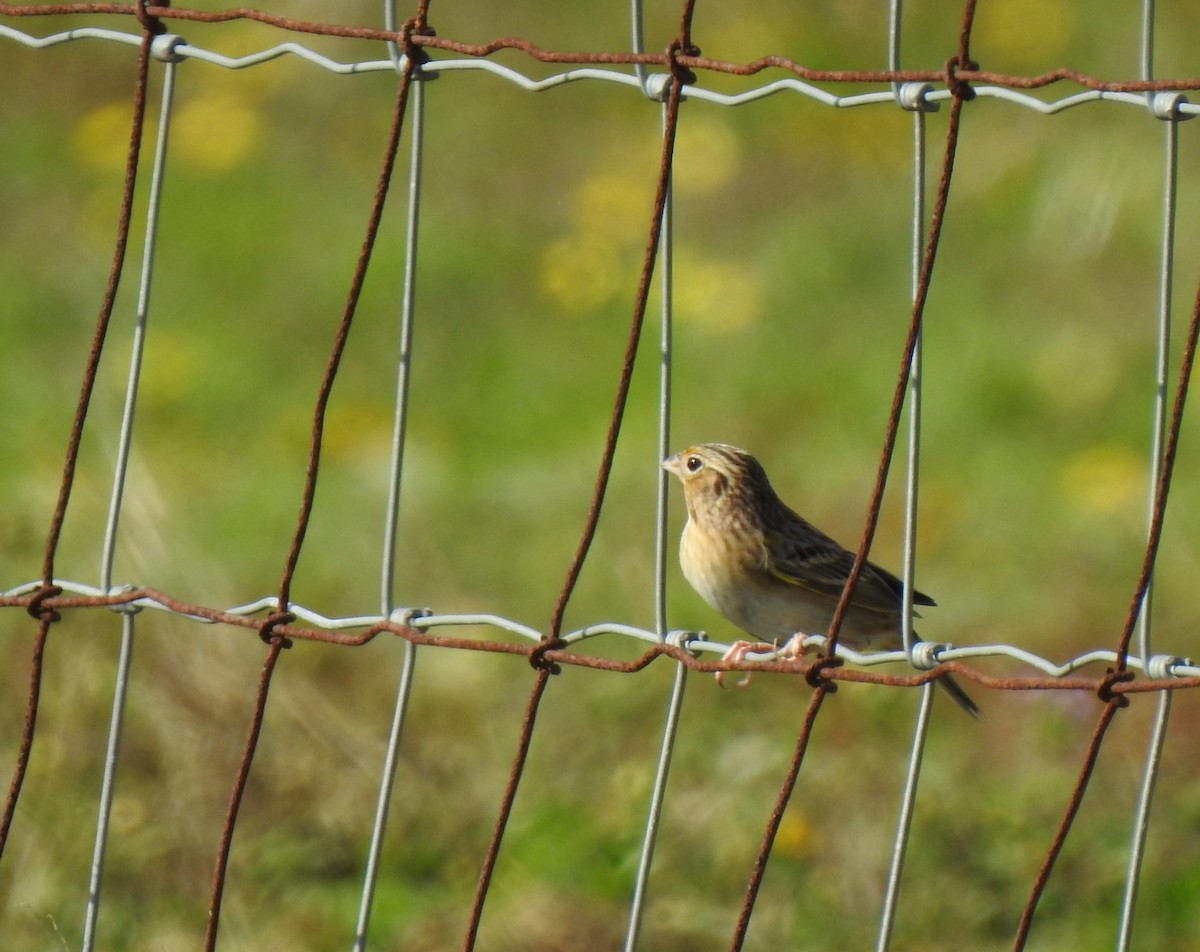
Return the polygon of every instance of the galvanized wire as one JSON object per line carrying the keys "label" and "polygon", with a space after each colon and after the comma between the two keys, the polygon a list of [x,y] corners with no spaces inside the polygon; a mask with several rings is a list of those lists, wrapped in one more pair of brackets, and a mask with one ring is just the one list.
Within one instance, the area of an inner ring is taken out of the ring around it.
{"label": "galvanized wire", "polygon": [[[1163,225],[1157,328],[1153,422],[1150,454],[1147,531],[1153,531],[1157,490],[1162,471],[1169,412],[1169,382],[1171,315],[1178,177],[1178,122],[1171,103],[1162,108],[1165,129],[1164,152]],[[1130,853],[1126,872],[1117,941],[1118,952],[1128,952],[1132,936],[1134,910],[1148,832],[1150,811],[1171,711],[1172,692],[1162,692],[1158,699],[1131,835]],[[1143,664],[1149,664],[1151,656],[1152,587],[1148,587],[1138,620],[1139,651]],[[1153,1],[1145,0],[1144,76],[1148,79],[1152,70],[1153,28]]]}
{"label": "galvanized wire", "polygon": [[[439,628],[489,628],[538,644],[542,632],[531,623],[487,612],[443,613],[423,607],[398,607],[389,615],[331,616],[292,601],[287,611],[310,628],[292,622],[274,627],[289,638],[337,644],[362,644],[385,632],[418,642],[505,653],[528,653],[528,648],[501,640],[438,637],[424,633]],[[967,679],[1002,690],[1038,690],[1058,681],[1064,689],[1083,690],[1083,681],[1068,682],[1068,675],[1117,662],[1121,656],[1112,649],[1092,649],[1058,661],[1010,643],[955,645],[916,641],[911,649],[921,666],[955,664],[954,670]],[[88,583],[56,578],[54,584],[63,594],[40,597],[41,583],[32,580],[0,593],[0,606],[60,610],[123,606],[160,611],[199,622],[259,630],[266,624],[266,613],[278,611],[278,598],[270,596],[222,609],[185,602],[147,586],[119,586],[107,593]],[[926,682],[925,674],[912,681],[868,670],[908,661],[905,650],[862,652],[837,645],[835,655],[864,670],[853,674],[847,670],[830,673],[833,678],[894,685]],[[1190,686],[1190,679],[1200,679],[1200,666],[1186,656],[1158,652],[1146,664],[1138,656],[1127,656],[1127,667],[1154,677],[1155,690]],[[692,670],[791,673],[803,673],[804,663],[780,658],[775,650],[747,652],[743,661],[693,661]],[[559,638],[568,648],[605,635],[616,635],[657,647],[663,643],[655,630],[607,620],[564,631]],[[667,650],[650,652],[678,657],[728,654],[734,644],[711,639],[706,632],[671,628],[666,635]],[[958,662],[1008,658],[1038,673],[997,678]],[[641,669],[642,663],[611,662],[564,650],[556,654],[562,663],[621,670]],[[826,637],[814,634],[802,640],[806,651],[825,647]],[[1116,687],[1118,692],[1141,691],[1142,687]],[[1085,680],[1094,689],[1100,679]]]}
{"label": "galvanized wire", "polygon": [[[667,559],[668,476],[658,463],[670,454],[673,274],[672,189],[668,181],[661,223],[660,246],[660,299],[658,435],[655,458],[652,463],[657,476],[654,561],[655,569],[654,603],[656,635],[665,642],[667,635],[666,585]],[[650,876],[672,758],[684,700],[688,670],[685,664],[676,664],[665,719],[633,886],[623,952],[632,952],[636,949],[646,905]],[[632,41],[634,51],[642,51],[641,9],[638,0],[631,0],[635,25]],[[663,109],[663,134],[668,133],[665,103]]]}
{"label": "galvanized wire", "polygon": [[[160,112],[146,214],[146,224],[135,322],[125,398],[121,418],[112,491],[101,555],[100,588],[107,591],[111,588],[117,536],[128,467],[147,327],[162,191],[174,97],[176,71],[171,42],[160,37],[151,44],[151,54],[164,63]],[[84,952],[94,948],[104,864],[127,690],[133,655],[135,624],[134,611],[127,610],[122,613],[122,629],[109,732],[107,740],[82,944]]]}
{"label": "galvanized wire", "polygon": [[[418,70],[410,96],[410,148],[403,288],[402,292],[396,393],[381,565],[381,614],[389,618],[396,609],[394,591],[401,482],[405,453],[411,373],[420,201],[423,162],[424,120],[424,82]],[[395,704],[382,768],[353,948],[357,952],[365,950],[387,823],[393,793],[400,746],[417,660],[418,645],[405,641],[403,647]],[[387,23],[391,29],[395,24],[394,2],[385,3]],[[403,68],[402,57],[396,49],[391,50],[398,71]]]}
{"label": "galvanized wire", "polygon": [[[971,83],[976,98],[996,98],[1048,116],[1091,103],[1106,102],[1146,108],[1147,92],[1200,89],[1200,80],[1188,79],[1105,82],[1065,69],[1034,77],[1006,76],[974,70],[960,71],[963,80]],[[552,62],[596,63],[541,77],[533,77],[511,67],[483,58],[433,59],[421,67],[428,74],[466,70],[484,72],[534,93],[577,82],[602,82],[625,86],[648,95],[650,79],[663,74],[650,74],[646,80],[606,65],[610,63],[626,63],[640,69],[663,58],[652,54],[609,55],[580,53],[556,55]],[[288,55],[328,72],[350,75],[392,71],[397,67],[391,58],[340,62],[294,42],[281,43],[249,54],[231,56],[181,41],[176,48],[177,55],[230,70],[248,69]],[[795,93],[832,107],[843,108],[894,103],[895,90],[837,95],[808,79],[790,77],[767,82],[739,93],[721,93],[695,85],[685,90],[682,97],[727,106],[745,105],[782,93]],[[680,56],[679,63],[692,68],[700,67],[749,76],[769,67],[790,68],[823,82],[886,82],[890,87],[909,82],[940,82],[944,74],[927,70],[898,70],[850,73],[805,70],[777,57],[769,63],[753,64],[752,72],[693,56]],[[100,40],[133,46],[139,42],[138,35],[104,28],[86,27],[37,36],[0,23],[0,37],[37,50],[81,40]],[[1021,91],[1070,80],[1091,88],[1046,101]],[[394,32],[346,29],[337,32],[347,35],[367,36],[395,42]],[[929,94],[931,103],[947,102],[953,97],[949,89],[936,89]],[[1200,115],[1200,104],[1182,102],[1179,111],[1185,115]],[[163,8],[164,16],[180,16],[185,11]],[[12,10],[12,6],[0,3],[0,16]],[[423,46],[431,46],[436,40],[417,38]],[[443,44],[457,49],[465,44]],[[528,43],[516,48],[533,48]]]}
{"label": "galvanized wire", "polygon": [[[902,616],[902,643],[911,663],[913,659],[913,594],[915,590],[915,563],[919,476],[923,326],[917,332],[909,378],[909,407],[905,489]],[[936,683],[930,681],[921,692],[884,895],[876,947],[877,952],[885,952],[890,946],[898,903],[901,879],[911,827]],[[902,95],[898,89],[898,98],[913,103],[913,198],[911,288],[914,304],[919,294],[926,218],[925,201],[926,175],[926,112],[929,107],[924,101],[922,88]],[[894,19],[899,20],[897,9]]]}
{"label": "galvanized wire", "polygon": [[56,501],[51,517],[42,562],[41,579],[26,610],[39,621],[30,668],[30,685],[18,755],[0,823],[0,857],[4,851],[19,797],[27,772],[38,716],[46,646],[52,626],[61,616],[43,603],[62,592],[53,582],[57,553],[74,485],[84,427],[96,382],[100,361],[109,330],[128,249],[141,146],[145,127],[149,67],[155,42],[155,31],[151,22],[140,15],[144,28],[138,42],[131,125],[122,183],[115,242],[105,289],[92,337],[69,434]]}

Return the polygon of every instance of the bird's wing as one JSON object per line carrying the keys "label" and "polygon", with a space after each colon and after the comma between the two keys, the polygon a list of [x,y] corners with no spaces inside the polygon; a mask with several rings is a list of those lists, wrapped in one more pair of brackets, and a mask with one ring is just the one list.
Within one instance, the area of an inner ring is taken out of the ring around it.
{"label": "bird's wing", "polygon": [[[764,541],[767,569],[779,578],[835,600],[840,597],[856,557],[836,542],[796,516],[796,522],[786,529],[764,532]],[[868,561],[863,567],[855,587],[853,602],[857,608],[884,613],[895,613],[899,610],[903,585],[896,576]],[[914,604],[935,605],[929,596],[914,590]]]}

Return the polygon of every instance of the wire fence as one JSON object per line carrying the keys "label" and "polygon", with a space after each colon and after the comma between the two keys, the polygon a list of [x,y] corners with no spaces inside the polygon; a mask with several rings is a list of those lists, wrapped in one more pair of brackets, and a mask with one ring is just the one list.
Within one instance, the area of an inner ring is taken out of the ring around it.
{"label": "wire fence", "polygon": [[[693,33],[694,3],[681,5],[676,33],[665,52],[644,52],[641,3],[632,4],[633,39],[628,50],[585,52],[544,49],[523,38],[464,43],[435,33],[438,6],[424,2],[405,20],[388,4],[382,28],[310,22],[249,10],[206,11],[141,4],[0,5],[2,43],[42,50],[65,46],[87,57],[101,44],[136,49],[136,80],[116,239],[108,280],[85,365],[39,571],[1,581],[0,607],[28,612],[34,627],[28,697],[0,831],[1,850],[19,826],[22,788],[44,742],[36,729],[49,636],[67,619],[114,611],[121,634],[81,942],[84,949],[96,948],[128,689],[134,672],[133,639],[146,611],[257,633],[266,647],[216,849],[203,947],[216,949],[239,825],[283,652],[299,640],[360,647],[384,635],[400,639],[404,650],[365,860],[351,946],[366,949],[388,847],[386,834],[407,721],[418,650],[428,647],[526,657],[535,672],[465,923],[464,950],[476,947],[546,696],[565,667],[631,674],[656,664],[674,667],[634,870],[629,870],[623,948],[637,949],[655,886],[653,866],[689,673],[734,670],[803,678],[812,691],[749,872],[729,946],[743,949],[814,730],[829,718],[828,696],[846,682],[921,689],[875,936],[877,950],[891,947],[932,719],[933,681],[947,670],[989,691],[1069,691],[1094,693],[1102,706],[1062,811],[1016,920],[1012,948],[1027,948],[1041,901],[1086,795],[1109,730],[1133,697],[1154,694],[1156,705],[1123,867],[1116,946],[1132,948],[1134,912],[1153,802],[1175,692],[1200,686],[1200,668],[1185,656],[1152,646],[1148,603],[1184,421],[1184,408],[1200,327],[1200,297],[1173,358],[1171,345],[1180,124],[1200,111],[1185,95],[1200,79],[1154,79],[1154,4],[1143,5],[1139,78],[1112,82],[1064,67],[1030,77],[989,72],[971,59],[975,3],[966,3],[954,48],[939,69],[901,69],[902,8],[891,4],[886,70],[814,70],[781,55],[734,63],[703,56]],[[743,107],[777,96],[843,109],[902,109],[912,117],[911,314],[899,353],[879,462],[854,567],[828,636],[808,639],[820,654],[809,663],[759,653],[737,663],[721,660],[731,645],[668,624],[668,476],[644,488],[656,498],[653,628],[602,619],[568,630],[565,620],[600,524],[652,303],[659,303],[656,463],[672,450],[672,173],[681,119],[691,103]],[[1111,643],[1060,662],[1010,643],[949,645],[908,640],[905,650],[862,654],[836,644],[841,618],[878,529],[896,444],[906,430],[904,579],[913,588],[922,410],[922,327],[952,198],[963,116],[990,99],[1050,117],[1098,107],[1142,112],[1161,120],[1162,200],[1155,220],[1161,243],[1146,542],[1119,634]],[[631,319],[588,511],[545,629],[496,613],[442,613],[407,603],[394,589],[401,541],[402,478],[408,459],[414,333],[422,321],[417,296],[427,83],[479,75],[533,93],[573,84],[634,91],[661,110],[662,134]],[[160,210],[178,84],[193,64],[248,71],[283,57],[337,74],[396,74],[397,83],[367,224],[315,399],[298,513],[274,592],[230,608],[198,603],[121,577],[115,569],[136,432],[157,255],[172,253],[159,242]],[[327,415],[366,286],[389,197],[406,205],[399,328],[378,609],[342,616],[296,603],[292,585],[306,553],[325,456]],[[88,428],[101,360],[115,349],[110,334],[122,279],[137,271],[136,313],[125,346],[130,356],[97,578],[91,582],[58,573],[60,545],[75,496],[77,465]],[[248,22],[291,39],[239,56],[191,44],[174,30]],[[371,43],[372,59],[340,60],[307,47],[315,41]],[[941,156],[928,171],[929,115],[947,107]],[[587,649],[606,635],[637,647],[632,656],[614,658]],[[743,83],[734,93],[705,87],[716,76]],[[142,236],[140,267],[128,261],[137,234]],[[157,123],[147,115],[157,95]],[[936,183],[927,209],[926,181]]]}

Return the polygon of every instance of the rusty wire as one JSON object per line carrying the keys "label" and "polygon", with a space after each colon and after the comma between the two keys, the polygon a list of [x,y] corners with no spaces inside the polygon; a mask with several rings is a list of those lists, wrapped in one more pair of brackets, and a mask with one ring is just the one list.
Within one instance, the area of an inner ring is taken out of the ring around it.
{"label": "rusty wire", "polygon": [[[518,747],[486,854],[471,912],[464,950],[468,951],[474,948],[483,909],[503,834],[509,818],[526,761],[539,706],[551,675],[558,670],[546,653],[559,645],[562,619],[596,531],[612,467],[633,375],[634,363],[643,325],[662,234],[662,225],[669,190],[682,90],[695,76],[681,67],[673,67],[671,84],[666,105],[662,149],[647,242],[615,400],[592,498],[582,536],[555,605],[549,628],[541,643],[530,652],[530,662],[538,671],[522,724]],[[685,0],[679,38],[670,46],[675,53],[691,49],[690,24],[694,0]]]}
{"label": "rusty wire", "polygon": [[[398,151],[412,78],[419,62],[417,57],[408,54],[401,72],[391,126],[366,232],[355,268],[347,300],[319,389],[313,416],[311,440],[302,499],[295,532],[289,548],[279,586],[278,605],[288,606],[290,588],[314,506],[327,407],[361,293],[380,225]],[[235,825],[264,718],[269,687],[281,651],[291,643],[278,629],[294,619],[294,615],[284,609],[271,614],[259,629],[259,636],[269,645],[261,673],[249,729],[233,788],[223,829],[214,873],[205,948],[209,952],[215,949],[226,868]],[[414,29],[425,29],[424,22],[412,21],[406,25],[404,48],[411,54],[411,44],[407,41]]]}
{"label": "rusty wire", "polygon": [[1099,719],[1086,750],[1083,763],[1077,780],[1071,791],[1066,809],[1045,857],[1037,873],[1028,899],[1021,915],[1014,940],[1014,952],[1021,952],[1025,948],[1036,909],[1082,802],[1099,754],[1102,743],[1117,711],[1124,705],[1124,698],[1118,697],[1108,701]]}
{"label": "rusty wire", "polygon": [[941,174],[937,188],[928,236],[921,263],[910,321],[902,353],[877,471],[860,544],[830,624],[828,650],[831,654],[836,647],[842,621],[869,553],[881,512],[884,491],[894,452],[905,395],[911,378],[913,359],[920,333],[924,310],[928,295],[948,201],[963,103],[973,97],[969,85],[961,79],[961,71],[974,65],[969,58],[969,37],[975,9],[975,0],[968,0],[964,12],[958,53],[947,61],[945,72],[946,82],[953,94],[947,128],[945,149]]}
{"label": "rusty wire", "polygon": [[743,945],[755,902],[784,810],[795,786],[813,726],[826,694],[833,686],[826,678],[840,666],[842,660],[833,656],[842,622],[867,559],[879,520],[884,493],[897,438],[905,395],[909,387],[914,359],[949,197],[963,104],[974,96],[969,85],[957,77],[956,72],[976,66],[969,58],[969,40],[975,12],[975,0],[967,0],[963,13],[958,52],[946,63],[946,81],[953,94],[946,134],[944,157],[914,297],[912,312],[895,385],[875,482],[869,503],[861,541],[829,626],[826,655],[817,659],[806,676],[816,690],[773,810],[767,823],[745,895],[731,946],[732,952],[739,952]]}
{"label": "rusty wire", "polygon": [[[946,78],[945,70],[830,70],[809,68],[786,56],[769,55],[741,64],[704,57],[698,52],[665,53],[597,52],[547,50],[524,38],[503,37],[481,44],[464,43],[428,34],[417,34],[411,39],[415,45],[463,56],[485,58],[504,50],[518,51],[541,63],[658,66],[670,71],[673,62],[686,68],[743,77],[752,76],[769,69],[780,69],[806,81],[832,83],[866,83],[943,82]],[[404,43],[403,31],[299,20],[244,7],[211,11],[156,5],[92,3],[29,5],[0,3],[0,15],[16,17],[66,15],[144,15],[162,21],[217,23],[248,20],[289,32],[336,38]],[[1200,89],[1200,78],[1114,81],[1103,80],[1076,69],[1061,67],[1034,75],[1016,75],[984,70],[975,65],[957,72],[959,82],[997,85],[1012,89],[1033,90],[1069,81],[1089,90],[1115,92],[1147,92]]]}
{"label": "rusty wire", "polygon": [[[900,675],[844,668],[836,657],[822,657],[809,664],[792,661],[705,662],[672,643],[656,644],[631,661],[604,659],[565,649],[560,637],[562,618],[596,531],[620,431],[656,259],[683,89],[699,70],[741,76],[778,68],[808,81],[834,83],[942,82],[952,95],[943,163],[908,329],[860,547],[832,624],[828,652],[835,650],[839,626],[874,536],[947,205],[963,104],[972,97],[971,83],[987,83],[1014,89],[1036,89],[1067,80],[1091,90],[1131,92],[1200,89],[1200,79],[1108,82],[1065,67],[1030,77],[984,71],[968,57],[975,2],[966,0],[957,51],[940,71],[847,71],[810,69],[782,56],[766,56],[741,65],[703,57],[691,38],[692,0],[683,3],[679,35],[663,54],[551,51],[519,38],[499,38],[482,45],[439,38],[427,23],[427,0],[400,31],[308,22],[246,9],[200,11],[145,4],[0,5],[0,16],[38,16],[91,14],[135,16],[142,30],[135,85],[133,116],[113,259],[71,427],[61,481],[45,547],[40,588],[28,595],[0,596],[0,607],[22,607],[37,620],[27,708],[17,761],[0,825],[1,857],[33,746],[44,653],[50,630],[64,610],[133,607],[135,602],[152,602],[180,615],[257,631],[268,647],[217,853],[205,948],[215,949],[225,875],[242,795],[248,782],[276,662],[292,638],[356,647],[386,633],[425,646],[525,655],[537,671],[505,791],[483,862],[463,948],[473,949],[504,831],[516,797],[542,697],[559,664],[623,673],[639,672],[664,654],[696,671],[759,671],[803,675],[814,689],[790,762],[765,830],[735,930],[732,949],[741,949],[779,824],[795,784],[819,711],[839,680],[902,687],[921,686],[950,671],[992,690],[1090,690],[1105,704],[1062,819],[1040,867],[1018,925],[1014,949],[1023,949],[1041,896],[1084,797],[1107,730],[1131,694],[1200,687],[1200,678],[1132,678],[1126,667],[1130,638],[1148,588],[1161,535],[1188,387],[1200,335],[1200,292],[1192,311],[1153,505],[1151,527],[1127,617],[1117,641],[1118,663],[1100,678],[994,677],[956,661],[926,671]],[[656,194],[623,364],[585,527],[541,642],[533,646],[431,635],[415,623],[382,620],[352,633],[300,626],[288,608],[290,588],[315,502],[325,414],[371,256],[393,170],[413,73],[430,50],[480,58],[511,49],[542,63],[659,65],[671,76]],[[125,258],[144,122],[150,42],[172,20],[216,23],[247,19],[285,31],[333,37],[396,42],[405,54],[390,134],[363,243],[317,397],[300,509],[280,580],[275,611],[262,619],[185,603],[148,587],[91,596],[65,595],[54,582],[54,562],[71,494],[79,448]]]}
{"label": "rusty wire", "polygon": [[[1012,691],[1060,690],[1096,693],[1111,680],[1106,675],[1087,677],[995,676],[959,661],[947,661],[932,669],[911,674],[890,674],[866,669],[822,666],[821,678],[809,677],[817,662],[791,659],[763,660],[701,660],[690,650],[671,643],[654,644],[631,661],[600,657],[565,648],[556,649],[512,642],[434,635],[422,629],[420,617],[405,622],[382,619],[355,632],[310,627],[188,603],[148,587],[137,587],[106,595],[70,596],[0,595],[0,608],[37,606],[43,613],[98,608],[120,608],[139,602],[152,603],[180,617],[259,632],[270,623],[272,635],[345,647],[361,647],[385,633],[422,646],[529,657],[538,651],[548,663],[623,674],[636,674],[661,657],[668,657],[699,673],[733,672],[787,674],[814,680],[825,679],[899,688],[917,688],[949,672],[989,689]],[[1128,695],[1200,687],[1200,676],[1174,676],[1165,678],[1141,677],[1137,680],[1109,685],[1112,693]]]}
{"label": "rusty wire", "polygon": [[1148,590],[1164,526],[1166,509],[1182,425],[1183,415],[1200,333],[1200,288],[1198,290],[1189,324],[1176,387],[1176,392],[1163,450],[1162,465],[1155,487],[1149,533],[1136,585],[1118,643],[1118,669],[1123,671],[1127,666],[1130,641]]}
{"label": "rusty wire", "polygon": [[835,691],[836,687],[831,681],[823,680],[815,688],[799,730],[791,759],[769,817],[759,849],[753,864],[749,881],[738,916],[731,945],[731,952],[738,952],[742,949],[749,926],[754,907],[783,816],[797,781],[817,717],[827,696]]}
{"label": "rusty wire", "polygon": [[39,621],[31,665],[30,687],[18,756],[0,824],[0,858],[3,853],[28,766],[36,724],[45,650],[51,626],[60,616],[46,603],[61,591],[54,581],[54,565],[73,485],[86,418],[94,389],[101,356],[111,319],[128,246],[141,143],[144,130],[151,43],[157,32],[154,21],[146,19],[136,67],[131,128],[120,201],[114,251],[108,278],[85,367],[80,392],[70,430],[57,500],[53,510],[44,551],[41,588],[26,604],[27,611]]}

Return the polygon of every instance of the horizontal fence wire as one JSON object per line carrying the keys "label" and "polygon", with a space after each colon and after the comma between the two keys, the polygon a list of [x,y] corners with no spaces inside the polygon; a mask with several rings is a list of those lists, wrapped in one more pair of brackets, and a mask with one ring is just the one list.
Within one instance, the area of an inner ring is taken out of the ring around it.
{"label": "horizontal fence wire", "polygon": [[[416,36],[413,40],[421,49],[463,54],[470,59],[432,59],[422,64],[422,71],[430,75],[467,70],[486,73],[534,93],[580,82],[613,83],[661,97],[665,88],[665,74],[651,74],[647,88],[639,77],[615,69],[623,65],[668,68],[662,54],[561,52],[550,54],[526,42],[510,39],[479,45],[455,43],[435,37]],[[829,106],[843,108],[896,103],[896,93],[888,89],[839,96],[815,84],[862,84],[929,83],[939,87],[947,81],[947,72],[926,70],[836,71],[810,70],[783,57],[768,57],[751,64],[726,63],[682,54],[676,59],[682,67],[747,78],[771,69],[793,73],[797,78],[778,79],[733,95],[691,86],[682,91],[682,98],[728,106],[746,105],[779,94],[797,94]],[[1147,109],[1146,93],[1176,93],[1200,89],[1200,79],[1184,78],[1162,80],[1104,81],[1066,68],[1031,77],[961,69],[954,74],[960,81],[970,83],[975,97],[999,99],[1048,116],[1100,101]],[[183,38],[169,33],[162,46],[174,56],[233,70],[257,66],[289,56],[338,75],[395,71],[391,58],[340,63],[296,43],[279,44],[251,54],[228,56],[187,43]],[[101,40],[137,47],[138,35],[96,27],[78,28],[39,37],[0,23],[0,37],[38,50],[74,41]],[[397,43],[399,32],[302,23],[258,13],[252,19],[281,29],[321,35]],[[596,65],[538,78],[484,58],[503,50],[517,50],[542,63]],[[236,17],[224,14],[151,7],[164,21],[225,22]],[[1070,83],[1087,88],[1050,101],[1021,91]],[[70,4],[41,9],[0,4],[0,15],[76,12]],[[954,97],[948,88],[932,88],[924,95],[931,103],[946,103]],[[128,12],[128,7],[118,5],[80,5],[80,12]],[[1183,100],[1174,107],[1180,116],[1200,115],[1200,105]]]}
{"label": "horizontal fence wire", "polygon": [[[1108,731],[1132,695],[1159,694],[1126,869],[1118,946],[1127,949],[1153,794],[1174,691],[1200,687],[1200,667],[1183,653],[1151,651],[1148,607],[1200,328],[1199,295],[1172,375],[1170,334],[1180,122],[1200,112],[1184,93],[1200,88],[1200,78],[1156,79],[1152,76],[1153,6],[1144,7],[1142,76],[1113,82],[1065,67],[1030,76],[991,73],[970,59],[975,3],[965,5],[957,48],[939,70],[901,70],[895,44],[888,70],[821,70],[773,54],[741,64],[703,57],[692,36],[693,1],[681,5],[678,33],[663,54],[642,50],[636,3],[632,51],[589,52],[550,50],[511,36],[475,45],[436,35],[426,1],[403,24],[388,3],[385,29],[303,21],[252,10],[203,11],[144,4],[0,4],[0,16],[37,22],[39,17],[125,17],[138,31],[82,26],[40,35],[0,23],[0,41],[38,50],[103,42],[137,49],[137,69],[117,240],[78,399],[40,578],[5,582],[0,607],[24,610],[37,621],[25,718],[0,832],[2,860],[35,744],[46,641],[66,615],[104,609],[121,616],[122,637],[84,929],[84,949],[94,945],[136,618],[144,611],[167,613],[185,621],[255,631],[267,646],[218,844],[204,947],[215,950],[240,807],[248,787],[279,661],[294,640],[357,647],[389,634],[405,644],[353,944],[365,950],[417,649],[431,647],[526,657],[535,671],[514,756],[475,888],[462,948],[474,949],[546,692],[563,666],[631,674],[663,658],[676,664],[635,882],[624,948],[637,948],[687,672],[775,673],[802,677],[813,689],[750,874],[730,948],[741,949],[819,716],[840,682],[925,688],[916,720],[876,948],[889,948],[930,718],[933,682],[948,672],[991,690],[1091,692],[1104,706],[1016,929],[1014,949],[1025,948],[1040,901],[1083,803]],[[658,459],[670,446],[672,243],[671,183],[680,111],[689,101],[739,107],[777,96],[797,96],[831,108],[903,107],[914,120],[913,301],[861,544],[829,632],[803,640],[816,659],[782,657],[768,646],[731,658],[732,646],[697,631],[668,628],[665,605],[667,476],[657,474],[655,629],[605,620],[564,631],[565,613],[596,533],[619,441],[656,274],[661,278]],[[1167,136],[1156,382],[1147,543],[1117,644],[1054,661],[1014,644],[955,645],[916,641],[907,622],[903,650],[861,653],[838,643],[838,630],[871,547],[908,403],[905,596],[911,608],[920,423],[921,327],[952,185],[961,118],[969,103],[990,98],[1050,117],[1084,107],[1134,107],[1164,121]],[[581,537],[545,628],[492,613],[450,613],[396,604],[393,581],[408,418],[422,164],[423,84],[432,78],[481,74],[534,93],[578,83],[629,87],[661,109],[663,135],[646,241],[616,394]],[[314,403],[301,504],[276,591],[231,608],[192,604],[154,588],[114,581],[113,560],[122,514],[150,301],[163,170],[167,166],[174,83],[179,64],[191,61],[231,71],[255,67],[287,56],[334,74],[396,74],[396,95],[365,235]],[[350,336],[406,132],[411,135],[405,240],[405,277],[379,611],[336,618],[295,602],[290,593],[317,501],[327,409]],[[143,241],[137,311],[98,586],[59,576],[54,569],[96,378],[128,253],[151,75],[159,66],[163,83]],[[171,30],[187,23],[222,24],[249,21],[289,34],[379,43],[388,55],[363,61],[337,61],[291,40],[235,57],[190,44]],[[926,114],[948,105],[948,127],[928,220],[925,209]],[[611,635],[643,647],[636,658],[619,660],[586,653],[589,641]],[[500,52],[522,54],[533,64],[573,68],[539,77],[490,59]],[[703,77],[718,74],[747,81],[747,89],[728,94],[702,88]],[[1030,672],[996,676],[976,663],[1005,658]],[[1065,85],[1081,87],[1054,100],[1030,95]],[[879,89],[840,95],[825,87],[877,85]],[[872,670],[900,663],[916,669],[909,674]],[[899,2],[892,4],[893,30],[899,22]]]}
{"label": "horizontal fence wire", "polygon": [[[387,617],[376,615],[329,617],[291,602],[285,610],[296,620],[271,627],[287,638],[351,646],[362,646],[385,632],[419,644],[524,655],[530,655],[545,636],[538,629],[521,621],[486,613],[436,613],[424,608],[397,608]],[[658,655],[667,654],[701,672],[736,671],[804,674],[806,661],[777,658],[775,650],[748,651],[743,658],[704,662],[698,656],[705,654],[727,655],[735,645],[709,639],[706,633],[680,629],[669,630],[663,639],[650,629],[613,622],[598,622],[561,633],[558,640],[564,647],[551,652],[556,662],[628,673],[639,671]],[[1067,679],[1068,675],[1091,666],[1116,663],[1121,656],[1112,649],[1094,649],[1057,663],[1013,644],[950,645],[919,642],[914,648],[922,664],[945,667],[992,688],[1016,690],[1053,688],[1096,689],[1104,679]],[[39,599],[41,583],[29,582],[0,594],[0,606],[40,610],[107,608],[119,611],[159,610],[201,623],[220,624],[261,631],[278,609],[278,600],[270,595],[244,605],[221,609],[187,603],[149,588],[129,586],[108,594],[81,583],[58,579],[53,584],[64,593]],[[1146,673],[1148,680],[1114,686],[1114,691],[1131,693],[1198,686],[1200,667],[1186,657],[1156,653],[1148,659],[1125,655],[1125,666]],[[610,634],[650,644],[643,657],[630,663],[576,653],[565,649]],[[1010,658],[1047,675],[1003,678],[990,677],[959,662],[989,658]],[[903,650],[860,652],[838,644],[835,654],[865,669],[905,661],[909,657]],[[836,670],[828,673],[834,679],[909,686],[926,683],[933,676],[895,676],[865,671]],[[527,640],[529,645],[504,641],[435,635],[431,629],[460,627],[492,629]],[[807,649],[824,647],[827,638],[813,634],[802,641]]]}

